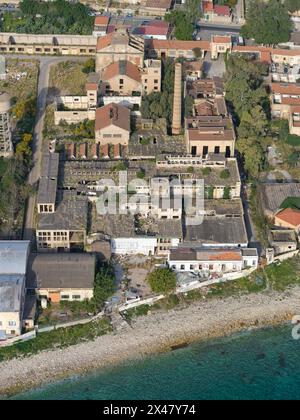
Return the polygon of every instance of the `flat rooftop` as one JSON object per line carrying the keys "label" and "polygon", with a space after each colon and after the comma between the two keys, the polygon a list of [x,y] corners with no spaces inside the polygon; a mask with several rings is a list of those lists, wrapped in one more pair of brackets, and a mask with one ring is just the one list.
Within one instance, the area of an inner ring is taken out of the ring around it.
{"label": "flat rooftop", "polygon": [[38,230],[57,230],[80,231],[87,229],[88,211],[88,201],[87,197],[77,195],[76,193],[69,191],[60,191],[57,196],[57,205],[55,213],[39,214],[38,217]]}
{"label": "flat rooftop", "polygon": [[[204,166],[203,168],[194,167],[194,171],[193,176],[194,179],[203,179],[206,187],[212,186],[216,187],[220,186],[225,187],[235,187],[237,183],[241,182],[240,180],[240,176],[237,164],[236,159],[232,158],[233,159],[227,159],[225,167],[220,165],[221,166],[209,166],[210,170],[207,172]],[[187,172],[188,167],[185,168],[181,167],[178,168],[174,167],[170,168],[166,167],[163,167],[158,170],[157,176],[163,176],[180,175],[181,179],[191,178],[191,174]],[[221,178],[221,174],[224,169],[228,170],[229,174],[228,178]]]}
{"label": "flat rooftop", "polygon": [[225,216],[236,216],[238,217],[243,215],[243,208],[241,199],[235,199],[231,200],[225,199],[207,199],[204,203],[204,210],[207,215]]}
{"label": "flat rooftop", "polygon": [[20,311],[22,302],[22,291],[24,287],[25,281],[25,275],[0,275],[0,312],[5,312],[7,313],[12,312],[16,312]]}
{"label": "flat rooftop", "polygon": [[37,199],[37,203],[48,204],[55,203],[56,199],[57,187],[58,172],[59,164],[59,153],[48,153],[43,155],[42,161],[40,183],[39,181],[39,186]]}
{"label": "flat rooftop", "polygon": [[30,242],[28,241],[0,241],[0,274],[26,274],[26,269],[28,253]]}
{"label": "flat rooftop", "polygon": [[243,217],[229,217],[224,218],[212,217],[204,217],[203,223],[195,226],[186,226],[185,242],[189,243],[193,243],[197,242],[201,244],[221,245],[248,244],[248,239],[244,219]]}

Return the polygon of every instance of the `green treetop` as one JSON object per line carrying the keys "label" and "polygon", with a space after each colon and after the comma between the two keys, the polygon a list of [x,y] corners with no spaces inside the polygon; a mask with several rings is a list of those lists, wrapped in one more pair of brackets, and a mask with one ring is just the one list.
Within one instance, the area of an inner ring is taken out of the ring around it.
{"label": "green treetop", "polygon": [[272,45],[289,41],[290,35],[292,28],[292,23],[289,16],[287,7],[279,0],[271,0],[268,2],[261,0],[252,0],[249,6],[246,16],[246,24],[242,27],[241,34],[247,38],[252,38],[259,44],[265,44]]}

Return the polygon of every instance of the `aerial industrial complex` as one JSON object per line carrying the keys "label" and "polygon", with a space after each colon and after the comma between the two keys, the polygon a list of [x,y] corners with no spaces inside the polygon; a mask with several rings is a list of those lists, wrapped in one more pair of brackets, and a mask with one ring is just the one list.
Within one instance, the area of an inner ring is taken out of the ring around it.
{"label": "aerial industrial complex", "polygon": [[[293,200],[300,197],[299,182],[274,182],[260,184],[257,191],[262,207],[262,213],[270,222],[265,247],[258,243],[248,204],[245,176],[237,150],[237,119],[226,97],[226,83],[223,76],[206,70],[203,65],[207,59],[213,65],[233,55],[248,57],[270,69],[265,79],[265,87],[270,97],[270,111],[273,119],[287,120],[290,134],[299,136],[300,102],[299,72],[300,52],[294,44],[292,49],[239,44],[231,34],[210,33],[209,39],[181,41],[174,38],[172,25],[163,20],[152,18],[131,29],[128,25],[112,24],[110,16],[100,15],[95,17],[92,35],[41,35],[0,32],[0,52],[5,60],[16,55],[41,59],[41,63],[90,59],[94,59],[95,68],[87,73],[82,93],[61,92],[57,89],[46,97],[43,104],[39,98],[33,142],[33,159],[29,182],[33,190],[27,202],[23,235],[19,240],[6,239],[0,242],[0,341],[5,342],[35,328],[38,308],[63,302],[88,302],[94,297],[94,281],[99,265],[110,260],[120,265],[134,256],[173,272],[180,278],[180,286],[199,288],[205,282],[222,282],[249,275],[261,266],[297,254],[300,228],[300,211]],[[0,93],[0,157],[10,159],[16,150],[11,125],[16,125],[11,116],[13,102],[7,92]],[[45,106],[53,106],[52,127],[66,129],[86,124],[91,128],[92,135],[82,137],[67,135],[45,139],[40,124],[45,124]],[[205,21],[231,23],[230,8],[203,1]],[[141,293],[139,286],[120,295],[118,279],[116,302],[120,303],[141,302],[153,294]],[[171,2],[148,2],[144,7],[146,11],[162,16],[172,7]],[[162,106],[154,101],[161,94],[166,95],[165,106],[170,112],[167,118],[157,116],[152,107]]]}

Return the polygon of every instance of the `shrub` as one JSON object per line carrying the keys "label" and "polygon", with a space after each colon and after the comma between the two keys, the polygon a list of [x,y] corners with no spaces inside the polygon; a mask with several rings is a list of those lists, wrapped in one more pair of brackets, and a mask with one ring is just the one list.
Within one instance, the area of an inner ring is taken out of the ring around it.
{"label": "shrub", "polygon": [[230,177],[230,173],[228,169],[225,169],[221,171],[220,176],[221,179],[228,179]]}
{"label": "shrub", "polygon": [[157,293],[168,293],[175,289],[176,287],[176,274],[173,272],[168,268],[158,268],[152,272],[148,277],[148,281],[153,291]]}

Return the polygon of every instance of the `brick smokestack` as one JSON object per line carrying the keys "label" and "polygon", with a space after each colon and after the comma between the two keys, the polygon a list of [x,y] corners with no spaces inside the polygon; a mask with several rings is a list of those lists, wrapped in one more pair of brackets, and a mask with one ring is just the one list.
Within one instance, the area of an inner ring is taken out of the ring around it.
{"label": "brick smokestack", "polygon": [[182,67],[181,63],[176,63],[175,68],[174,92],[173,110],[172,133],[174,135],[178,135],[181,133],[182,125],[181,126],[182,118],[182,90],[181,85],[182,87]]}

